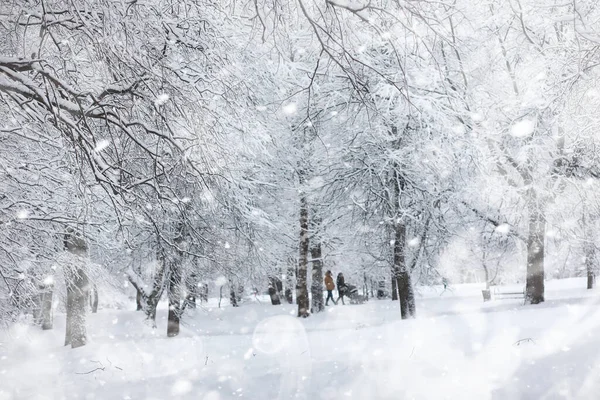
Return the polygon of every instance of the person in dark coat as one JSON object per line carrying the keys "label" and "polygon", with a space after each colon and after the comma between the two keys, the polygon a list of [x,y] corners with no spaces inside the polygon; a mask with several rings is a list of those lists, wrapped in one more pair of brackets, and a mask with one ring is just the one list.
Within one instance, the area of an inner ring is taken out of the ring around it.
{"label": "person in dark coat", "polygon": [[346,286],[344,277],[342,273],[339,273],[337,277],[338,298],[336,302],[337,303],[341,299],[343,305],[345,305],[344,301],[343,296],[346,295],[347,290],[347,286]]}
{"label": "person in dark coat", "polygon": [[328,270],[325,275],[324,281],[327,292],[327,297],[325,305],[328,306],[328,302],[331,298],[331,300],[334,304],[338,304],[337,303],[334,299],[332,293],[335,288],[335,286],[331,271],[329,270]]}

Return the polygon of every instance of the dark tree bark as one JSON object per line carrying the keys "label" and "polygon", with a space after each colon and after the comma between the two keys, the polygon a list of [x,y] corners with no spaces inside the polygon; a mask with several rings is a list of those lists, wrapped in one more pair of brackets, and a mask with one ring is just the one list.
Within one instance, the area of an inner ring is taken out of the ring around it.
{"label": "dark tree bark", "polygon": [[594,234],[591,228],[591,225],[587,213],[587,209],[584,205],[583,214],[583,219],[582,217],[584,236],[584,245],[585,263],[587,274],[587,289],[593,289],[595,285],[595,277],[596,247],[594,241]]}
{"label": "dark tree bark", "polygon": [[64,268],[67,293],[67,321],[65,337],[65,345],[69,345],[73,348],[84,346],[87,340],[86,331],[86,307],[89,296],[89,281],[84,269],[85,264],[84,260],[87,255],[87,246],[83,238],[78,237],[70,233],[65,236],[65,249],[77,257],[78,259]]}
{"label": "dark tree bark", "polygon": [[397,301],[398,299],[397,279],[397,275],[396,270],[394,267],[391,274],[391,295],[392,301]]}
{"label": "dark tree bark", "polygon": [[312,245],[311,251],[312,263],[312,272],[311,293],[312,297],[311,308],[311,313],[318,313],[324,311],[325,307],[324,305],[323,288],[323,272],[322,251],[320,242],[317,242]]}
{"label": "dark tree bark", "polygon": [[205,304],[208,300],[209,288],[208,284],[204,283],[201,288],[200,293],[200,298],[201,302],[205,302]]}
{"label": "dark tree bark", "polygon": [[229,281],[230,293],[230,302],[233,307],[237,307],[239,306],[237,296],[237,292],[235,284],[234,285],[233,280],[230,279]]}
{"label": "dark tree bark", "polygon": [[136,288],[136,311],[140,311],[143,310],[142,299],[142,294],[140,290]]}
{"label": "dark tree bark", "polygon": [[396,277],[398,292],[398,296],[400,301],[401,315],[401,319],[416,318],[416,307],[410,272],[406,266],[405,259],[406,226],[402,223],[396,223],[394,226],[395,233],[394,254],[394,266]]}
{"label": "dark tree bark", "polygon": [[595,274],[593,268],[593,266],[588,265],[587,268],[587,289],[593,289],[595,285]]}
{"label": "dark tree bark", "polygon": [[280,305],[281,303],[278,291],[277,290],[277,284],[276,279],[278,279],[274,277],[270,277],[269,280],[269,284],[268,291],[272,305]]}
{"label": "dark tree bark", "polygon": [[180,329],[181,303],[181,280],[182,276],[181,265],[181,261],[180,257],[178,257],[170,262],[170,277],[167,288],[168,292],[169,309],[168,312],[167,337],[173,337],[179,334]]}
{"label": "dark tree bark", "polygon": [[545,218],[544,214],[537,203],[534,189],[530,189],[528,209],[529,207],[529,229],[527,241],[527,268],[526,291],[525,300],[526,304],[538,304],[544,301],[544,251],[545,229]]}
{"label": "dark tree bark", "polygon": [[92,287],[92,294],[90,300],[91,312],[96,314],[98,310],[99,296],[97,288],[97,285],[94,283]]}
{"label": "dark tree bark", "polygon": [[369,299],[368,286],[368,281],[366,273],[364,273],[363,280],[364,280],[363,285],[363,292],[367,301]]}
{"label": "dark tree bark", "polygon": [[309,306],[310,308],[307,284],[308,257],[309,251],[308,213],[307,198],[303,194],[300,200],[300,228],[299,257],[297,279],[297,288],[298,316],[305,318],[309,316]]}

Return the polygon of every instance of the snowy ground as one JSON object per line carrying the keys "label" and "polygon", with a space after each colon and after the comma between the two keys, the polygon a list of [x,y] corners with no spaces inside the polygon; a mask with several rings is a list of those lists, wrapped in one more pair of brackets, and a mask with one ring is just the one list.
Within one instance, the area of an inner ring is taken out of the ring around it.
{"label": "snowy ground", "polygon": [[8,332],[0,333],[0,399],[165,399],[174,398],[207,400],[228,399],[478,399],[600,399],[600,293],[586,290],[582,278],[547,282],[547,302],[537,306],[522,306],[517,299],[482,303],[481,285],[459,285],[441,294],[441,288],[421,288],[418,306],[419,319],[400,321],[398,304],[389,300],[372,300],[366,305],[329,306],[326,312],[303,321],[295,317],[295,307],[285,305],[274,307],[264,301],[247,303],[236,309],[228,307],[199,309],[186,318],[182,334],[176,338],[166,338],[166,311],[162,309],[158,316],[159,328],[154,332],[143,324],[141,312],[104,309],[89,317],[88,332],[92,335],[87,346],[74,350],[63,347],[64,316],[56,316],[54,330],[45,332],[23,325],[16,325]]}

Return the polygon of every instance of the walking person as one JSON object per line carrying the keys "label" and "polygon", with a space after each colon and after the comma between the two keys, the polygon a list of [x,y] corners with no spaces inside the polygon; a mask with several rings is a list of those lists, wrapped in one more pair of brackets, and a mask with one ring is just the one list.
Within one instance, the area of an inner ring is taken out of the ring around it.
{"label": "walking person", "polygon": [[336,302],[337,303],[341,299],[343,305],[345,305],[343,297],[346,294],[347,288],[343,274],[340,272],[337,277],[338,298]]}
{"label": "walking person", "polygon": [[326,288],[327,292],[327,296],[325,305],[328,306],[328,302],[331,298],[331,300],[334,304],[338,304],[337,303],[334,299],[332,293],[335,288],[335,286],[331,271],[329,270],[328,270],[325,275],[324,281]]}

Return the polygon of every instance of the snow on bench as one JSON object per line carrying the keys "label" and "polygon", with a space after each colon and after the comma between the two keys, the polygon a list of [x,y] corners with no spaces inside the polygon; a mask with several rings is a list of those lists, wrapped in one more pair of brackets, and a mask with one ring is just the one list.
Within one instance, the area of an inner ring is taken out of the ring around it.
{"label": "snow on bench", "polygon": [[482,291],[484,302],[492,300],[499,300],[514,299],[525,300],[525,289],[519,292],[515,291],[501,291],[495,286],[493,292],[488,289]]}

